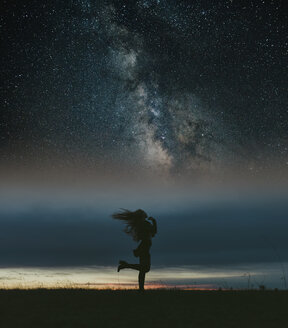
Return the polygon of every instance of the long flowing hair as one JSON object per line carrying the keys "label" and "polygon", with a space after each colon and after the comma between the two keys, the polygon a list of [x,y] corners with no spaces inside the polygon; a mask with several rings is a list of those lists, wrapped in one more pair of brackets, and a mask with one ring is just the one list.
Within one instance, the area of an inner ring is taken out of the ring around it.
{"label": "long flowing hair", "polygon": [[147,216],[146,212],[141,209],[139,209],[135,211],[130,211],[126,209],[122,209],[122,212],[117,212],[111,215],[115,219],[117,219],[123,221],[126,225],[124,232],[132,236],[134,240],[138,242],[139,241],[146,237],[149,232],[150,228],[149,230],[151,224],[147,221],[144,219],[148,217]]}

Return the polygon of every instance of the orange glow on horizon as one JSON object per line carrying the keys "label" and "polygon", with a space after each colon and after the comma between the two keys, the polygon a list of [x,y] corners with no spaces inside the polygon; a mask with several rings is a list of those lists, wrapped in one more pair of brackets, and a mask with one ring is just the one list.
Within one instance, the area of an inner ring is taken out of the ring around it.
{"label": "orange glow on horizon", "polygon": [[[30,289],[76,289],[99,290],[138,290],[138,285],[131,283],[114,284],[108,283],[87,283],[83,284],[76,284],[50,285],[40,284],[22,286],[24,285],[17,285],[2,287],[0,289],[25,289],[23,290]],[[204,290],[217,290],[220,289],[216,286],[211,284],[179,285],[175,285],[151,283],[145,284],[145,290]]]}

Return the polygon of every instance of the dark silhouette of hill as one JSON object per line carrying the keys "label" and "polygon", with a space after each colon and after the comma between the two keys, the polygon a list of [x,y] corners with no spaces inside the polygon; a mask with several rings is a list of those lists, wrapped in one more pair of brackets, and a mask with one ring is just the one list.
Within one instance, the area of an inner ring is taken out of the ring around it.
{"label": "dark silhouette of hill", "polygon": [[55,290],[40,289],[38,290],[0,290],[0,327],[11,328],[35,328],[53,328],[105,327],[113,327],[122,328],[135,327],[139,328],[150,327],[179,327],[183,328],[200,327],[237,327],[287,327],[288,291],[188,291],[166,290],[149,290],[144,293],[138,291],[102,290],[61,289]]}

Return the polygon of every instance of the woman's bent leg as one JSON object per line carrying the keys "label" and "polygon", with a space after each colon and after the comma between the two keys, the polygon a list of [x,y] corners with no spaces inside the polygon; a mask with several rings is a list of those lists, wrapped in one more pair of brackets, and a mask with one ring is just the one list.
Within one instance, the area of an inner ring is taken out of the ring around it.
{"label": "woman's bent leg", "polygon": [[119,261],[119,265],[117,271],[119,272],[120,270],[128,268],[140,271],[140,264],[130,264],[125,261]]}
{"label": "woman's bent leg", "polygon": [[126,263],[128,264],[124,267],[127,268],[128,268],[140,271],[140,264],[132,264]]}

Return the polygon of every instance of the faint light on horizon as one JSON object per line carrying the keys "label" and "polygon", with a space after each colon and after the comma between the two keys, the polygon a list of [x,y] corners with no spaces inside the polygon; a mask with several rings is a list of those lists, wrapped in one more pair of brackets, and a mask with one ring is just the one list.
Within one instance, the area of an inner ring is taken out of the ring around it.
{"label": "faint light on horizon", "polygon": [[[23,289],[36,288],[73,288],[96,289],[137,289],[137,282],[138,272],[133,270],[124,270],[117,274],[116,267],[93,266],[94,267],[64,268],[4,268],[0,269],[0,288],[6,289],[17,288]],[[247,267],[230,269],[218,269],[194,267],[172,267],[168,268],[156,268],[147,274],[146,285],[147,289],[167,288],[188,289],[205,289],[213,290],[222,287],[223,289],[233,287],[245,288],[246,284],[245,272],[247,272]],[[281,289],[281,285],[277,278],[279,275],[279,271],[277,267],[264,267],[252,265],[249,272],[250,278],[256,281],[262,279],[265,272],[270,274],[270,284],[272,288],[276,287]],[[273,281],[279,284],[272,286]]]}

